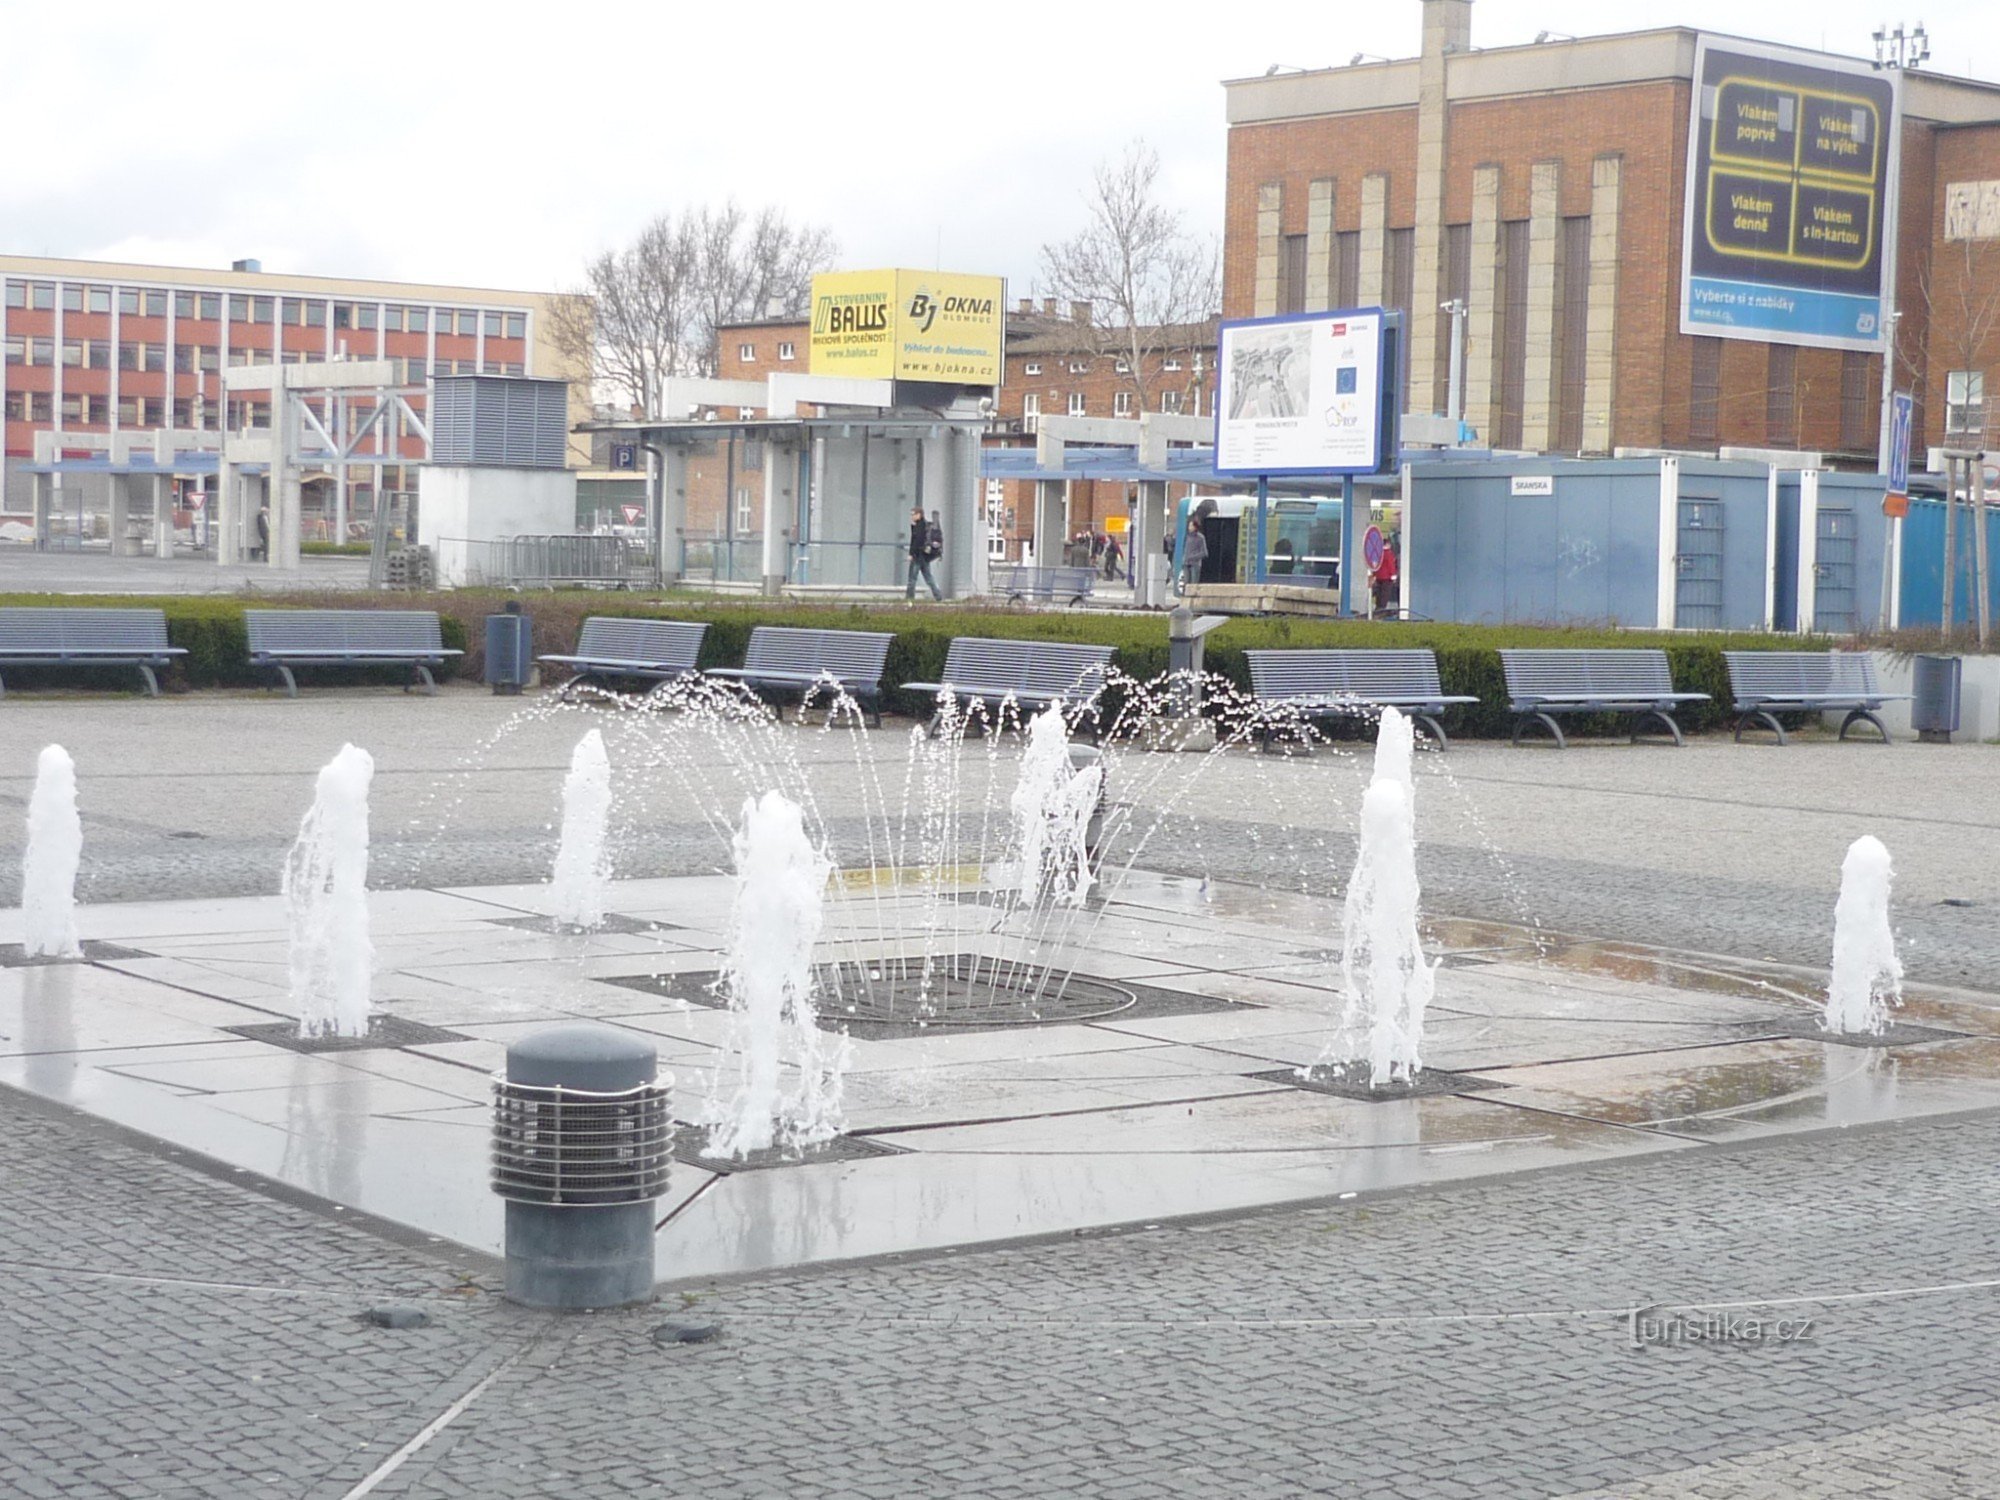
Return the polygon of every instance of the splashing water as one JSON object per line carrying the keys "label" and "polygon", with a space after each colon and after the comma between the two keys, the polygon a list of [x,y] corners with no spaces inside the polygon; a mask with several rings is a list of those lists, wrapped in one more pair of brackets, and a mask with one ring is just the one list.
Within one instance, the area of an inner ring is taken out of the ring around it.
{"label": "splashing water", "polygon": [[1018,858],[1018,882],[1022,901],[1032,907],[1042,904],[1083,906],[1094,879],[1087,846],[1089,821],[1100,800],[1104,769],[1094,764],[1078,770],[1071,760],[1066,722],[1059,707],[1051,706],[1033,719],[1016,786],[1010,800]]}
{"label": "splashing water", "polygon": [[[843,1128],[842,1084],[848,1049],[846,1037],[829,1038],[815,1025],[813,951],[823,926],[825,894],[833,863],[808,837],[799,805],[774,790],[745,803],[734,843],[736,890],[729,950],[721,981],[729,994],[732,1019],[731,1049],[739,1060],[733,1080],[718,1066],[707,1111],[712,1128],[705,1156],[738,1158],[775,1146],[796,1149],[832,1138]],[[781,1077],[788,1066],[796,1072],[796,1084],[787,1092]]]}
{"label": "splashing water", "polygon": [[603,924],[610,871],[605,834],[611,806],[610,768],[601,731],[592,727],[576,745],[563,789],[563,811],[560,842],[551,877],[551,908],[556,921],[572,927],[595,929]]}
{"label": "splashing water", "polygon": [[1888,911],[1893,872],[1890,853],[1878,838],[1864,835],[1854,841],[1843,860],[1841,887],[1836,907],[1831,978],[1824,1014],[1824,1028],[1835,1033],[1879,1033],[1887,1023],[1889,1007],[1901,1004],[1902,963],[1897,955]]}
{"label": "splashing water", "polygon": [[365,1035],[368,1028],[372,958],[366,888],[369,840],[368,796],[374,768],[371,755],[349,743],[319,773],[314,802],[301,822],[299,835],[285,862],[282,889],[288,916],[290,995],[299,1012],[301,1037]]}
{"label": "splashing water", "polygon": [[1344,1000],[1340,1023],[1319,1061],[1353,1069],[1366,1062],[1372,1088],[1413,1080],[1420,1068],[1423,1016],[1435,990],[1435,967],[1422,953],[1417,923],[1420,890],[1415,867],[1413,729],[1406,717],[1392,707],[1382,711],[1373,777],[1363,799],[1357,855],[1344,902],[1341,970]]}
{"label": "splashing water", "polygon": [[24,954],[31,957],[79,958],[82,951],[76,928],[74,886],[80,862],[82,835],[76,800],[76,780],[73,760],[63,746],[51,744],[41,751],[27,815],[27,840],[23,863],[22,909]]}

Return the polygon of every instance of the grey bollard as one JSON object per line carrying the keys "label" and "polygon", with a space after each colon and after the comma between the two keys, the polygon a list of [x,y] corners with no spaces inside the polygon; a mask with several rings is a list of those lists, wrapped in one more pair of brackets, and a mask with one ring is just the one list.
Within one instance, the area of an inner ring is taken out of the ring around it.
{"label": "grey bollard", "polygon": [[627,1031],[581,1023],[547,1029],[517,1041],[508,1048],[505,1077],[494,1082],[493,1189],[505,1202],[505,1292],[508,1299],[530,1307],[554,1309],[608,1308],[647,1301],[653,1293],[654,1202],[666,1189],[671,1155],[670,1079],[658,1080],[656,1048]]}

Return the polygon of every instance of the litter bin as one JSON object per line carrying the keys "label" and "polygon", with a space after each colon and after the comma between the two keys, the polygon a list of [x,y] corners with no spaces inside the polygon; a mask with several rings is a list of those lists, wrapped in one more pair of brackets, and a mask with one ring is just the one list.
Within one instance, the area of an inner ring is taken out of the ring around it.
{"label": "litter bin", "polygon": [[1960,725],[1960,700],[1962,660],[1954,656],[1919,655],[1914,659],[1912,725],[1922,743],[1948,744]]}
{"label": "litter bin", "polygon": [[518,695],[528,681],[533,664],[532,619],[523,612],[518,601],[509,600],[504,607],[505,613],[487,616],[486,623],[484,680],[491,685],[496,695]]}

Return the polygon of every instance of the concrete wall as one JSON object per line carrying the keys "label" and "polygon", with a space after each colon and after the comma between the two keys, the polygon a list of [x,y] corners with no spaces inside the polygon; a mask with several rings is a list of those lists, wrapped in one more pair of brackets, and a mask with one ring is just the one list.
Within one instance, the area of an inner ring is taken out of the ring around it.
{"label": "concrete wall", "polygon": [[465,583],[466,549],[442,544],[448,540],[480,542],[527,534],[569,533],[575,529],[576,477],[574,470],[547,470],[427,466],[419,474],[419,542],[431,548],[439,566],[439,583],[450,588]]}

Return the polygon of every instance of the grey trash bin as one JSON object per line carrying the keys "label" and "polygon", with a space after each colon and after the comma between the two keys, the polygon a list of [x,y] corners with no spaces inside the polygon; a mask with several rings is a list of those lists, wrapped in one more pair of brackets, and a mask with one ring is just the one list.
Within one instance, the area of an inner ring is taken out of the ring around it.
{"label": "grey trash bin", "polygon": [[1952,735],[1960,728],[1960,698],[1962,660],[1954,656],[1918,655],[1914,660],[1912,725],[1923,743],[1950,743]]}
{"label": "grey trash bin", "polygon": [[509,600],[503,613],[486,617],[485,657],[484,680],[491,685],[496,695],[518,695],[527,682],[533,666],[532,619],[521,611],[519,602]]}

